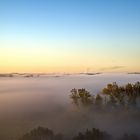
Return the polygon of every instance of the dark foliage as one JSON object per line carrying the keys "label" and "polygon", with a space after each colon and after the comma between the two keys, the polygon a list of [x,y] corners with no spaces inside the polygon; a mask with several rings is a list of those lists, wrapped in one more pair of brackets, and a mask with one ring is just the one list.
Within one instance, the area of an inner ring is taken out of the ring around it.
{"label": "dark foliage", "polygon": [[75,89],[75,88],[71,90],[71,95],[70,96],[73,100],[73,102],[77,105],[81,104],[85,105],[89,105],[92,104],[93,100],[92,96],[91,95],[87,90],[83,89]]}
{"label": "dark foliage", "polygon": [[111,136],[105,132],[100,131],[99,129],[94,128],[90,131],[91,130],[88,130],[84,133],[79,133],[78,136],[74,137],[73,140],[110,140],[111,138]]}
{"label": "dark foliage", "polygon": [[39,127],[37,128],[32,130],[28,133],[23,136],[20,140],[62,140],[62,135],[60,134],[54,134],[52,130],[51,130],[47,128]]}
{"label": "dark foliage", "polygon": [[108,84],[107,87],[102,90],[103,94],[107,96],[109,99],[108,98],[108,103],[110,103],[114,106],[119,106],[129,108],[133,107],[137,107],[137,105],[138,101],[137,101],[140,97],[140,82],[136,82],[135,84],[131,84],[129,83],[124,86],[117,86],[119,85],[115,82],[112,84]]}
{"label": "dark foliage", "polygon": [[128,136],[128,134],[124,134],[124,136],[123,136],[118,140],[140,140],[140,137],[137,136],[133,134],[129,134]]}
{"label": "dark foliage", "polygon": [[70,96],[73,101],[76,105],[81,105],[81,104],[85,106],[86,105],[92,105],[97,108],[104,109],[108,108],[113,109],[117,108],[118,109],[121,107],[122,110],[122,107],[126,109],[133,108],[137,108],[138,106],[138,102],[140,99],[140,82],[135,82],[137,83],[133,84],[128,83],[127,85],[123,86],[117,86],[119,85],[115,82],[112,84],[108,84],[102,91],[102,93],[95,95],[97,96],[93,96],[85,89],[75,89],[75,88],[71,90],[71,94]]}
{"label": "dark foliage", "polygon": [[[134,134],[125,134],[119,138],[117,139],[114,138],[109,134],[105,132],[95,128],[91,129],[93,130],[88,130],[88,128],[85,132],[81,133],[80,131],[78,135],[73,137],[72,140],[140,140],[140,137]],[[52,130],[51,130],[47,128],[39,127],[37,128],[32,130],[28,133],[23,136],[20,140],[62,140],[63,138],[62,134],[54,134]],[[71,140],[70,138],[69,140]]]}

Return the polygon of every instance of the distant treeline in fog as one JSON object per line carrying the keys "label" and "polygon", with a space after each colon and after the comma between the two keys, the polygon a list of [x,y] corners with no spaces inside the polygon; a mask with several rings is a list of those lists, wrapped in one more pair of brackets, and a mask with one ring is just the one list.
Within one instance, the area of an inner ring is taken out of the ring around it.
{"label": "distant treeline in fog", "polygon": [[137,82],[134,84],[129,83],[123,86],[120,86],[115,82],[111,84],[109,84],[104,88],[103,89],[101,93],[96,95],[96,96],[93,95],[85,89],[75,89],[75,88],[71,90],[71,94],[70,97],[75,104],[79,106],[82,105],[86,106],[93,105],[93,107],[100,109],[107,109],[105,108],[116,109],[123,108],[130,109],[135,108],[135,109],[140,107],[139,105],[140,99],[140,82]]}
{"label": "distant treeline in fog", "polygon": [[[93,95],[85,89],[72,89],[71,92],[70,98],[74,104],[79,109],[81,108],[86,110],[85,112],[82,110],[83,111],[85,116],[89,116],[91,116],[93,120],[100,121],[102,122],[99,126],[107,124],[111,121],[115,125],[110,128],[105,127],[105,131],[102,129],[97,129],[95,126],[91,125],[93,126],[87,125],[90,127],[86,129],[88,130],[84,130],[78,133],[71,134],[71,137],[64,134],[66,130],[64,130],[63,134],[56,134],[51,130],[47,128],[41,127],[36,128],[32,130],[19,139],[22,140],[140,140],[139,130],[140,130],[138,125],[138,129],[135,129],[132,133],[131,131],[127,132],[123,131],[123,127],[124,128],[128,127],[120,123],[124,122],[128,122],[133,124],[134,120],[135,121],[139,124],[139,119],[140,111],[139,100],[140,102],[140,82],[137,82],[134,84],[129,83],[123,86],[120,86],[115,82],[111,84],[109,84],[104,88],[103,88],[101,93],[96,95],[96,96]],[[118,123],[120,128],[122,132],[122,133],[118,135],[118,134],[114,136],[110,131],[110,130],[114,129],[116,124],[118,125]],[[121,115],[121,120],[120,118],[118,122],[116,122],[117,117],[116,115],[116,111],[118,115],[119,118]],[[106,114],[109,114],[109,117],[105,117]],[[102,119],[97,117],[100,116],[102,117]],[[73,120],[67,120],[72,122],[73,123]],[[74,130],[75,128],[74,123],[73,125]],[[132,130],[133,128],[135,126],[132,126]],[[88,121],[88,117],[87,117],[87,121]],[[128,121],[132,120],[132,122]],[[68,130],[66,131],[69,131],[69,127]],[[79,128],[76,129],[79,130]]]}
{"label": "distant treeline in fog", "polygon": [[[87,129],[85,132],[80,132],[75,136],[73,136],[71,140],[139,140],[140,138],[140,136],[133,134],[125,134],[117,138],[113,138],[111,135],[104,131],[102,131],[99,129],[94,128],[90,130]],[[36,128],[32,130],[28,133],[23,136],[23,137],[19,139],[22,140],[63,140],[68,139],[62,134],[56,134],[51,130],[47,128],[41,127],[37,127],[39,128]]]}

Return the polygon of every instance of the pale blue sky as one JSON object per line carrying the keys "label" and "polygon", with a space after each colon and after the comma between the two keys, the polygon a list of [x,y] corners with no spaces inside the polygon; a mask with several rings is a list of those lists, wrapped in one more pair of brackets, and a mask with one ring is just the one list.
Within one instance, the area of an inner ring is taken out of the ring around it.
{"label": "pale blue sky", "polygon": [[[140,62],[139,64],[140,57],[138,53],[140,50],[140,0],[0,0],[0,44],[1,56],[4,56],[0,60],[10,62],[6,65],[1,65],[5,71],[9,65],[15,67],[15,71],[17,66],[18,68],[18,64],[12,56],[16,50],[22,47],[26,53],[26,51],[31,50],[36,53],[39,49],[40,55],[36,56],[35,54],[36,60],[40,56],[46,51],[49,53],[50,57],[45,57],[45,53],[43,58],[38,63],[47,70],[47,67],[52,67],[51,69],[58,67],[60,72],[61,67],[67,71],[66,67],[73,69],[72,67],[76,66],[79,71],[86,69],[86,67],[91,67],[91,69],[101,70],[105,67],[110,67],[123,66],[119,71],[140,71]],[[72,58],[71,62],[69,56],[73,56],[76,60],[76,56],[78,57],[78,61],[74,64]],[[85,60],[87,64],[82,64],[79,60]],[[69,60],[69,64],[66,62],[62,62],[64,59]],[[23,64],[26,68],[26,59],[23,57],[25,60]],[[53,63],[47,59],[54,59]],[[8,48],[9,52],[8,53],[6,49],[4,52],[4,48]],[[11,55],[10,59],[7,58],[7,55]],[[53,57],[53,52],[55,52],[55,57]],[[47,64],[43,64],[45,59]],[[9,60],[13,58],[12,62]],[[15,55],[19,56],[17,53]],[[61,58],[59,57],[64,56]]]}

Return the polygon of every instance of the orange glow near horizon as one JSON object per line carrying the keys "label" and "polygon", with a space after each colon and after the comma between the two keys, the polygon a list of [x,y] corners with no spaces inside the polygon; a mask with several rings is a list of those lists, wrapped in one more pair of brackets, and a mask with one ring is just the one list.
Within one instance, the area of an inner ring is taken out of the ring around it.
{"label": "orange glow near horizon", "polygon": [[99,46],[94,49],[89,47],[88,49],[84,48],[81,44],[75,43],[72,44],[68,43],[72,46],[78,46],[78,48],[72,48],[66,43],[62,44],[60,41],[59,44],[49,43],[30,43],[20,42],[16,41],[18,42],[8,42],[10,43],[5,42],[1,43],[0,54],[0,71],[1,73],[8,72],[34,72],[38,73],[43,72],[50,72],[48,73],[55,72],[62,72],[60,73],[66,72],[70,73],[87,72],[131,72],[140,71],[140,66],[138,62],[139,60],[139,49],[135,50],[135,51],[131,49],[127,49],[127,54],[125,53],[125,49],[116,49],[108,47],[104,48],[102,48],[103,44],[98,43],[94,44],[91,41],[91,45],[96,46],[94,45]]}

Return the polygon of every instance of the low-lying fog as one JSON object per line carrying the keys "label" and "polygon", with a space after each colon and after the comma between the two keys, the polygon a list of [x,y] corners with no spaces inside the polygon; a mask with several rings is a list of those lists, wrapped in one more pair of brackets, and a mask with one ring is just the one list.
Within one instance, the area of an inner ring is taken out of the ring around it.
{"label": "low-lying fog", "polygon": [[127,132],[138,133],[138,130],[140,130],[140,113],[134,111],[133,116],[129,116],[128,112],[113,113],[107,114],[102,112],[98,113],[84,110],[73,105],[69,97],[71,89],[76,88],[86,88],[92,94],[96,94],[100,92],[108,83],[116,82],[120,85],[123,85],[129,82],[134,83],[140,80],[140,75],[132,74],[100,74],[96,75],[73,75],[57,77],[32,77],[28,78],[24,77],[1,77],[0,80],[0,140],[15,140],[31,129],[36,127],[40,125],[51,129],[58,133],[64,133],[68,136],[72,136],[71,135],[89,128],[89,129],[94,127],[99,128],[108,132],[112,134],[117,135]]}

